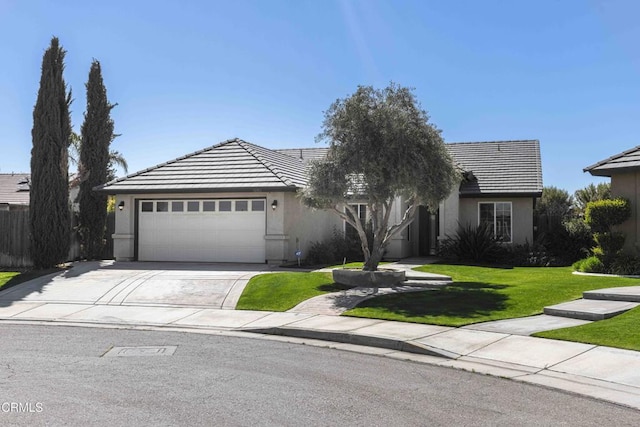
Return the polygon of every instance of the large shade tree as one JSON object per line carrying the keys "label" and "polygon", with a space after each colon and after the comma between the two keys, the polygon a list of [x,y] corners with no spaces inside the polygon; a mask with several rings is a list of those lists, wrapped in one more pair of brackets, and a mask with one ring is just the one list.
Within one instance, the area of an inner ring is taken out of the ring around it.
{"label": "large shade tree", "polygon": [[107,195],[93,191],[94,187],[106,182],[109,174],[110,158],[109,146],[114,137],[114,123],[110,116],[111,110],[115,105],[109,103],[99,61],[94,60],[91,65],[88,80],[86,84],[87,96],[87,106],[81,131],[79,174],[81,176],[79,196],[79,230],[81,238],[83,255],[88,259],[101,259],[104,243],[104,233],[106,224],[107,206]]}
{"label": "large shade tree", "polygon": [[546,215],[559,221],[561,221],[569,217],[573,203],[573,197],[565,190],[553,186],[543,187],[542,195],[541,198],[537,201],[536,210],[538,214]]}
{"label": "large shade tree", "polygon": [[32,260],[36,268],[49,268],[66,261],[70,247],[71,217],[69,205],[68,174],[68,147],[70,142],[71,124],[69,109],[71,101],[71,93],[67,89],[63,76],[65,51],[61,47],[57,38],[53,37],[49,48],[45,51],[42,63],[40,84],[33,114],[30,199],[31,253]]}
{"label": "large shade tree", "polygon": [[592,182],[587,186],[585,188],[576,190],[574,194],[574,202],[579,213],[584,213],[589,202],[593,202],[611,198],[611,186],[609,182],[599,183],[595,186]]}
{"label": "large shade tree", "polygon": [[[376,270],[386,247],[394,236],[402,232],[414,219],[418,206],[424,205],[433,210],[448,196],[459,178],[457,172],[438,129],[429,122],[429,116],[420,106],[412,90],[392,83],[386,89],[375,89],[369,86],[361,86],[349,97],[335,101],[325,113],[322,131],[316,140],[329,143],[329,151],[326,159],[310,165],[308,186],[302,191],[302,200],[307,206],[331,211],[355,228],[359,237],[365,261],[364,270],[371,271]],[[372,231],[369,235],[354,206],[355,203],[366,203]],[[402,202],[400,219],[391,222],[394,203]]]}

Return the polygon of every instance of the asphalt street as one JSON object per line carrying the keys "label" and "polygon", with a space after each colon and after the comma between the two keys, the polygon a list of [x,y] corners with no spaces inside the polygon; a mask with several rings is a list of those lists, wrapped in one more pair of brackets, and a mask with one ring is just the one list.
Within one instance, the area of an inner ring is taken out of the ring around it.
{"label": "asphalt street", "polygon": [[264,340],[192,333],[3,324],[0,331],[0,425],[242,425],[386,425],[447,425],[510,425],[636,426],[639,411],[532,385],[451,369],[337,350]]}

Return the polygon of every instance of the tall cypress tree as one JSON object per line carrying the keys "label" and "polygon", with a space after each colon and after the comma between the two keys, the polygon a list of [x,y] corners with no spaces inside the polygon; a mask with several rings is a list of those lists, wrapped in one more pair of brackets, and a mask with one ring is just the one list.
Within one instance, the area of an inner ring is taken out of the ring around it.
{"label": "tall cypress tree", "polygon": [[114,123],[110,116],[111,109],[116,105],[109,104],[101,72],[100,61],[94,60],[91,65],[88,81],[86,85],[87,93],[87,106],[81,131],[80,159],[79,168],[81,179],[79,198],[80,213],[79,218],[79,229],[82,241],[83,255],[88,259],[101,259],[104,243],[103,239],[105,230],[107,210],[107,196],[103,194],[92,191],[95,186],[106,183],[109,169],[109,146],[114,137]]}
{"label": "tall cypress tree", "polygon": [[42,64],[40,85],[33,115],[30,200],[31,250],[32,260],[36,268],[49,268],[66,261],[70,249],[71,229],[71,218],[69,202],[68,173],[68,147],[70,142],[71,124],[69,109],[71,102],[71,92],[67,92],[67,88],[63,77],[65,52],[59,45],[59,40],[53,36],[50,46],[44,53]]}

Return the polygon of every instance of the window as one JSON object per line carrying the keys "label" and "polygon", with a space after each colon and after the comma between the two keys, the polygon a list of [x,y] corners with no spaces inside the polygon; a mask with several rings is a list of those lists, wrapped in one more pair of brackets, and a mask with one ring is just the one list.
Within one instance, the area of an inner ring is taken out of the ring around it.
{"label": "window", "polygon": [[252,211],[264,211],[265,209],[265,201],[263,200],[253,200],[251,204],[252,204]]}
{"label": "window", "polygon": [[215,201],[203,201],[203,211],[206,212],[212,212],[216,210],[215,207]]}
{"label": "window", "polygon": [[142,202],[141,205],[141,211],[144,212],[153,212],[153,202]]}
{"label": "window", "polygon": [[493,229],[494,237],[499,241],[507,243],[512,243],[512,206],[511,202],[488,202],[490,203],[481,202],[479,205],[479,224],[486,224]]}
{"label": "window", "polygon": [[198,201],[188,201],[187,204],[187,211],[190,212],[199,212],[200,208],[200,202]]}
{"label": "window", "polygon": [[[357,213],[360,220],[361,224],[366,225],[367,211],[367,204],[355,204],[351,205]],[[358,239],[359,242],[359,237],[356,229],[349,223],[345,222],[345,236],[348,238]],[[347,215],[351,216],[350,211],[347,211]]]}
{"label": "window", "polygon": [[173,201],[172,204],[172,212],[183,212],[184,210],[184,202],[180,201]]}
{"label": "window", "polygon": [[223,212],[221,211],[227,212],[231,211],[231,201],[227,201],[229,200],[225,201],[219,201],[219,211]]}
{"label": "window", "polygon": [[244,200],[239,200],[235,202],[235,210],[237,211],[241,211],[243,212],[248,211],[248,201]]}
{"label": "window", "polygon": [[169,211],[168,206],[168,202],[166,201],[160,201],[156,202],[156,212],[167,212]]}

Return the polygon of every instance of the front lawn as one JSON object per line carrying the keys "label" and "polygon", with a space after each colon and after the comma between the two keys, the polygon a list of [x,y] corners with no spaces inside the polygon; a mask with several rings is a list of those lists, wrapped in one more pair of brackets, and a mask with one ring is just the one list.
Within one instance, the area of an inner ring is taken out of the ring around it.
{"label": "front lawn", "polygon": [[543,307],[580,298],[583,291],[603,288],[640,285],[640,280],[624,278],[580,276],[573,275],[570,267],[523,267],[510,269],[442,264],[432,264],[416,268],[416,270],[447,275],[453,278],[454,284],[440,290],[386,295],[364,301],[355,308],[343,314],[349,316],[452,326],[460,326],[475,323],[541,314]]}
{"label": "front lawn", "polygon": [[15,272],[0,272],[0,289],[8,282],[14,277],[20,274],[21,273]]}
{"label": "front lawn", "polygon": [[638,331],[638,325],[640,325],[640,306],[623,314],[612,318],[575,327],[560,329],[533,334],[533,336],[592,344],[640,351],[640,334]]}
{"label": "front lawn", "polygon": [[255,276],[249,281],[240,298],[236,308],[240,310],[284,311],[289,310],[303,301],[318,295],[332,292],[336,292],[349,288],[333,283],[331,273],[315,273],[281,272],[283,273],[271,273]]}

